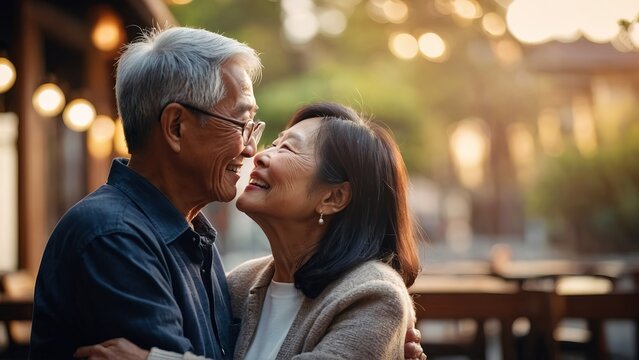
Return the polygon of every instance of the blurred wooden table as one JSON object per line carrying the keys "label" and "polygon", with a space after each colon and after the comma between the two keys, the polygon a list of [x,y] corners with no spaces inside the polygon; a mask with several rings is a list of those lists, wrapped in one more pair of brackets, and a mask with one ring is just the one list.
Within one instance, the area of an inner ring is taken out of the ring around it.
{"label": "blurred wooden table", "polygon": [[29,297],[15,298],[17,297],[9,297],[0,295],[0,321],[27,320],[32,320],[33,303],[33,299]]}
{"label": "blurred wooden table", "polygon": [[538,324],[545,324],[550,325],[550,300],[548,292],[522,292],[517,283],[490,276],[475,275],[446,276],[442,275],[421,275],[410,289],[413,294],[416,307],[417,320],[440,319],[474,319],[478,324],[478,342],[475,349],[471,349],[475,356],[481,358],[485,357],[485,353],[477,354],[478,348],[485,352],[485,340],[483,332],[483,323],[489,319],[497,319],[502,326],[500,330],[502,358],[507,360],[516,358],[515,340],[512,331],[512,326],[515,320],[520,317],[526,317]]}

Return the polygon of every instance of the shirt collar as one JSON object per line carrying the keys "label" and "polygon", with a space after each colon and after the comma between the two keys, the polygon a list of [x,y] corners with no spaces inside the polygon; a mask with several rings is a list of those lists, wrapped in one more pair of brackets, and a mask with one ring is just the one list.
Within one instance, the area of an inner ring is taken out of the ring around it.
{"label": "shirt collar", "polygon": [[[160,237],[162,241],[168,244],[176,239],[187,230],[191,231],[189,225],[184,217],[172,203],[168,199],[164,194],[145,178],[128,167],[128,159],[122,158],[117,158],[113,160],[107,183],[108,184],[115,187],[121,191],[135,203],[148,218],[153,225]],[[210,223],[202,213],[198,213],[193,220],[193,225],[196,232],[214,241],[217,233]]]}

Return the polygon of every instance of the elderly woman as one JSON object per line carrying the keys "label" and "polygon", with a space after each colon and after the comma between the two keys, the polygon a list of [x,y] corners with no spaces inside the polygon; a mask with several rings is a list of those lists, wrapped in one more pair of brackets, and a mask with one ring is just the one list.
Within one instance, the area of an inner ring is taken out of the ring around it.
{"label": "elderly woman", "polygon": [[[404,345],[406,330],[413,317],[412,302],[406,288],[413,283],[419,271],[416,240],[407,205],[407,174],[397,146],[387,131],[377,125],[364,121],[351,109],[333,103],[320,103],[301,108],[291,119],[287,127],[269,147],[255,156],[249,184],[237,201],[237,207],[253,219],[264,231],[272,248],[272,255],[242,264],[228,275],[234,316],[242,319],[234,357],[238,359],[323,359],[327,358],[396,359],[404,358]],[[176,354],[153,348],[148,359],[198,359],[192,354]]]}

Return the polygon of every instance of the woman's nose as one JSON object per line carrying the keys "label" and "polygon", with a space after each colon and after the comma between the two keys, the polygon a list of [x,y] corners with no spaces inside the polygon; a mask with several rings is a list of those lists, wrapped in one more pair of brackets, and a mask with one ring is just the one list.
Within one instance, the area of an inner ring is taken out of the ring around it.
{"label": "woman's nose", "polygon": [[257,167],[268,167],[270,163],[270,157],[269,150],[271,149],[265,149],[257,153],[253,159],[254,165]]}

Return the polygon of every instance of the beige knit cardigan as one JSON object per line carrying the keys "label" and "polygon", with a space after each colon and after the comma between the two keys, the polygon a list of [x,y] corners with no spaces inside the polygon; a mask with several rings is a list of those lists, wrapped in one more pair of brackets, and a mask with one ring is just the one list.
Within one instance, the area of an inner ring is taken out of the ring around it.
{"label": "beige knit cardigan", "polygon": [[[315,299],[305,298],[277,355],[277,359],[293,359],[297,360],[320,359],[404,359],[405,334],[410,320],[414,315],[412,301],[400,276],[394,269],[378,261],[369,261],[351,270],[332,283]],[[234,317],[241,318],[241,326],[233,359],[243,359],[254,337],[267,289],[274,274],[274,264],[272,255],[242,263],[227,276]],[[153,348],[148,360],[197,360],[205,358],[190,353],[180,354]]]}
{"label": "beige knit cardigan", "polygon": [[[389,266],[378,261],[369,261],[353,269],[331,284],[315,299],[305,298],[277,355],[277,359],[404,359],[405,335],[409,321],[413,316],[413,308],[411,299],[399,274]],[[232,271],[227,277],[233,306],[233,316],[242,318],[240,331],[236,345],[234,359],[243,359],[255,334],[266,292],[274,273],[274,264],[272,255],[244,263]]]}

